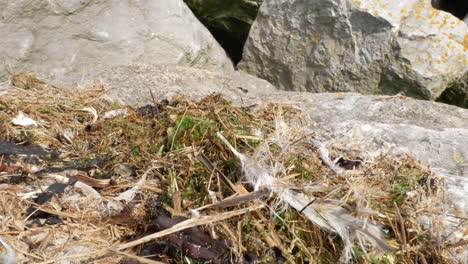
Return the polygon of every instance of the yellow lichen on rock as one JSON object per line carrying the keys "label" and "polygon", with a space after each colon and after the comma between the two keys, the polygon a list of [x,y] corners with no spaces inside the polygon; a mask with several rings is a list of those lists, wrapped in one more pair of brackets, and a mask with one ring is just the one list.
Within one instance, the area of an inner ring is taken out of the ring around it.
{"label": "yellow lichen on rock", "polygon": [[463,44],[464,51],[466,52],[468,49],[468,34],[467,32],[464,36],[464,40],[462,44]]}

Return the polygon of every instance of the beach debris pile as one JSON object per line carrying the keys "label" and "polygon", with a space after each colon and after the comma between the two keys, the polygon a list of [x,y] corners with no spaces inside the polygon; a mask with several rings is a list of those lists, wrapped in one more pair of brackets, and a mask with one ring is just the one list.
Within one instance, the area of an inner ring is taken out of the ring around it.
{"label": "beach debris pile", "polygon": [[454,258],[450,249],[464,242],[450,240],[443,233],[448,209],[444,180],[408,156],[382,155],[369,161],[357,150],[345,149],[338,145],[327,145],[310,130],[308,116],[297,103],[270,103],[247,107],[234,106],[220,95],[213,94],[197,102],[181,96],[166,100],[153,99],[153,103],[139,107],[122,105],[105,97],[106,86],[98,83],[91,87],[68,90],[51,86],[37,79],[33,73],[12,76],[12,87],[0,97],[0,260],[4,263],[201,263],[333,263],[451,263]]}

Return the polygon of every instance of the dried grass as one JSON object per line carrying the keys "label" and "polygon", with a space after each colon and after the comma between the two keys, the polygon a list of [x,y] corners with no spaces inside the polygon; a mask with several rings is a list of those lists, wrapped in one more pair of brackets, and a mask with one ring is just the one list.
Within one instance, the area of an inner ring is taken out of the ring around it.
{"label": "dried grass", "polygon": [[[172,263],[195,263],[179,251],[171,254],[167,251],[153,252],[154,258],[136,257],[145,247],[141,244],[164,243],[164,235],[181,230],[180,224],[159,233],[151,229],[152,218],[163,210],[154,206],[155,199],[163,202],[164,209],[173,214],[186,216],[191,226],[200,226],[218,240],[231,240],[232,255],[239,260],[248,252],[259,257],[260,264],[278,262],[274,249],[290,263],[334,263],[340,259],[344,245],[339,237],[311,223],[304,215],[281,202],[273,195],[227,207],[211,205],[230,197],[240,197],[249,193],[252,186],[236,184],[246,182],[241,176],[241,163],[214,134],[221,130],[237,151],[260,158],[284,185],[313,195],[319,199],[337,201],[360,220],[380,224],[393,251],[378,256],[368,244],[353,247],[354,263],[455,263],[449,250],[456,243],[444,237],[444,224],[448,210],[443,181],[410,157],[383,156],[365,162],[357,169],[337,174],[321,161],[320,152],[313,143],[313,131],[307,131],[307,117],[295,105],[271,104],[252,109],[235,107],[218,95],[209,96],[198,103],[179,97],[166,104],[159,104],[148,115],[141,115],[136,109],[128,108],[125,115],[104,119],[105,112],[126,108],[103,99],[104,86],[65,90],[49,86],[28,74],[11,79],[21,88],[14,88],[0,98],[0,138],[22,145],[40,145],[61,154],[41,157],[32,162],[19,155],[0,155],[0,182],[0,219],[2,223],[0,234],[17,253],[17,263],[117,263],[133,255],[143,263],[167,262]],[[43,190],[56,181],[49,173],[37,174],[40,169],[62,167],[66,164],[93,160],[100,157],[107,157],[97,166],[54,172],[64,176],[83,175],[110,180],[115,184],[98,190],[104,201],[100,208],[96,200],[87,198],[80,189],[68,187],[63,194],[57,195],[37,209],[60,219],[60,223],[38,223],[37,217],[26,211],[35,201],[25,193]],[[103,213],[102,207],[125,190],[134,187],[149,167],[153,171],[132,200],[120,211]],[[12,125],[11,121],[20,111],[36,120],[40,126],[27,128]],[[338,146],[330,146],[331,155],[354,159],[359,153],[346,153]],[[431,224],[430,230],[420,224],[421,216]],[[19,183],[9,181],[22,174],[27,176]],[[133,169],[134,173],[122,173],[120,165]],[[86,108],[95,109],[99,119],[95,120]],[[279,125],[289,128],[287,135],[281,135]],[[192,216],[193,209],[209,207],[198,211],[202,216]],[[20,170],[8,171],[15,164]],[[278,124],[279,114],[284,123]]]}

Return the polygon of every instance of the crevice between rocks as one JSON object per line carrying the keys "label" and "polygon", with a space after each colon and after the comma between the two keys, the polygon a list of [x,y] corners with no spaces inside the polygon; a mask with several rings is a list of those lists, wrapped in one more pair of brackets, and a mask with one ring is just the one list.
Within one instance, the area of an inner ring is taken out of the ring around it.
{"label": "crevice between rocks", "polygon": [[468,24],[468,0],[432,0],[431,5],[436,9],[444,11],[450,13],[461,20]]}
{"label": "crevice between rocks", "polygon": [[210,31],[213,36],[224,49],[235,65],[241,60],[244,45],[246,41],[252,24],[256,17],[259,7],[263,0],[206,0],[202,1],[192,0],[183,0],[192,11],[199,21]]}
{"label": "crevice between rocks", "polygon": [[456,85],[449,85],[444,91],[436,100],[436,102],[439,102],[456,106],[468,109],[468,97],[466,93],[467,89],[466,85],[460,84]]}

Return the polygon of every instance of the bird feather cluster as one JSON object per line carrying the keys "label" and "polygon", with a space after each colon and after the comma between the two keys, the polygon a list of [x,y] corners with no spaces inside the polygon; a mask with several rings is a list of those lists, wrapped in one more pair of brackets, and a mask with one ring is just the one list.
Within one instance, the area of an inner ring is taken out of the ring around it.
{"label": "bird feather cluster", "polygon": [[[377,253],[383,253],[391,250],[385,239],[380,227],[366,220],[361,220],[354,216],[349,210],[342,206],[344,203],[337,200],[320,198],[310,194],[310,192],[304,192],[300,186],[292,186],[291,184],[280,179],[277,175],[284,167],[281,160],[277,160],[274,164],[268,164],[262,160],[270,143],[264,142],[257,147],[253,156],[249,156],[236,150],[219,131],[217,135],[236,157],[240,160],[243,174],[247,182],[253,186],[255,191],[264,188],[278,196],[281,201],[305,215],[312,223],[329,232],[339,235],[344,243],[344,247],[341,259],[341,262],[346,263],[352,259],[354,245],[359,246],[364,253],[370,244]],[[291,145],[291,133],[287,132],[288,127],[279,116],[276,121],[274,137],[273,143],[280,147],[282,153],[287,153]],[[309,189],[313,189],[313,186],[308,185]]]}

